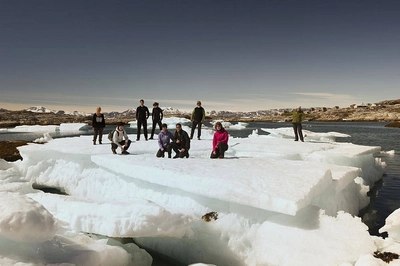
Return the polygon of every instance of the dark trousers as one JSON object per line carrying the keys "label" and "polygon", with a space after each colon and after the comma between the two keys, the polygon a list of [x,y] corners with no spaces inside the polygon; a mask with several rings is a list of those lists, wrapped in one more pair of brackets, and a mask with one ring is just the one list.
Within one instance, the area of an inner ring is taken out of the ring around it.
{"label": "dark trousers", "polygon": [[[125,146],[124,148],[125,151],[128,150],[129,146],[130,148],[131,140],[128,140],[128,143],[125,145],[125,141],[123,141],[119,142],[120,145]],[[115,150],[118,148],[118,145],[114,143],[111,143],[111,147],[114,151]]]}
{"label": "dark trousers", "polygon": [[166,151],[168,154],[168,158],[171,158],[172,149],[171,144],[170,144],[166,146],[163,150],[162,152],[161,149],[158,150],[156,156],[157,157],[159,158],[162,157],[164,158],[165,154]]}
{"label": "dark trousers", "polygon": [[202,123],[199,121],[194,120],[192,123],[191,133],[190,137],[191,139],[193,138],[195,129],[198,124],[198,138],[200,138],[201,134],[201,127]]}
{"label": "dark trousers", "polygon": [[224,156],[225,151],[228,150],[228,146],[227,143],[222,142],[220,143],[219,143],[217,148],[215,152],[215,155],[212,151],[210,158],[217,158],[221,155]]}
{"label": "dark trousers", "polygon": [[100,144],[102,141],[103,129],[105,128],[95,128],[97,127],[93,128],[94,130],[94,134],[93,141],[95,142],[97,138],[98,135],[99,141]]}
{"label": "dark trousers", "polygon": [[182,146],[181,145],[174,142],[170,144],[172,145],[171,146],[174,151],[179,158],[182,158],[187,157],[188,159],[189,155],[188,150],[187,151],[186,148],[184,152],[180,152],[180,149],[182,149]]}
{"label": "dark trousers", "polygon": [[137,140],[141,139],[140,138],[141,128],[143,124],[143,126],[145,139],[147,140],[148,139],[147,126],[147,120],[145,119],[141,119],[137,120]]}
{"label": "dark trousers", "polygon": [[294,131],[295,137],[295,141],[298,141],[300,137],[301,142],[302,141],[304,141],[302,131],[302,124],[300,123],[292,123]]}
{"label": "dark trousers", "polygon": [[155,131],[155,130],[157,123],[161,132],[162,129],[162,124],[160,120],[157,121],[153,120],[152,129],[150,138],[153,138]]}

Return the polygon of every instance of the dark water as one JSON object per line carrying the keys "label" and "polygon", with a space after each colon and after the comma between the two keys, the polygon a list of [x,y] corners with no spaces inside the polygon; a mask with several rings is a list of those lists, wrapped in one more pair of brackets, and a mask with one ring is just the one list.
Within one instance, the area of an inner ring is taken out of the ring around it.
{"label": "dark water", "polygon": [[[359,214],[365,218],[365,223],[369,226],[371,235],[379,235],[378,229],[384,225],[386,217],[400,206],[400,128],[384,128],[387,123],[379,122],[343,122],[339,123],[329,122],[309,122],[303,124],[303,129],[315,132],[328,132],[333,131],[351,135],[349,138],[338,138],[337,142],[350,142],[355,144],[371,146],[380,146],[383,151],[395,151],[394,155],[386,154],[376,154],[382,161],[386,163],[385,174],[380,182],[377,183],[374,190],[370,192],[371,200],[371,204]],[[268,134],[260,130],[260,128],[292,127],[290,123],[260,123],[250,123],[246,129],[240,130],[228,130],[231,136],[238,137],[247,137],[254,129],[258,129],[258,134]],[[22,140],[31,141],[43,136],[43,132],[31,133],[2,133],[0,130],[0,140]],[[68,133],[56,132],[49,132],[53,138],[59,138],[83,135],[93,135],[92,129],[87,131],[67,132]],[[136,134],[136,129],[125,127],[128,134]],[[104,132],[105,135],[116,126],[108,126]],[[205,124],[211,127],[211,124]]]}

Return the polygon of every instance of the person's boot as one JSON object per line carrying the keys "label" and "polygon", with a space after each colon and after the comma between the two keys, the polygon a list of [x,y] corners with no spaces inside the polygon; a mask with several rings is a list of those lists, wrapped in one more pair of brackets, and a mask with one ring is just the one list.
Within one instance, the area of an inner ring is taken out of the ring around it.
{"label": "person's boot", "polygon": [[102,144],[102,140],[99,140],[99,144]]}
{"label": "person's boot", "polygon": [[112,149],[114,148],[111,149],[113,154],[117,154],[116,149]]}
{"label": "person's boot", "polygon": [[93,141],[93,145],[96,145],[96,141],[94,139]]}

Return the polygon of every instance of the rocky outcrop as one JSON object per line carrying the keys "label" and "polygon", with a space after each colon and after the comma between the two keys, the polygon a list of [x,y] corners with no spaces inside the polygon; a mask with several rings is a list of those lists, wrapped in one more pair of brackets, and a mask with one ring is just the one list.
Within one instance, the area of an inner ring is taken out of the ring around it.
{"label": "rocky outcrop", "polygon": [[[329,109],[325,108],[312,108],[304,109],[304,120],[315,121],[385,121],[387,122],[400,121],[400,105],[396,99],[392,101],[384,101],[388,104],[378,104],[362,106],[355,108],[333,108]],[[0,127],[12,127],[20,125],[57,125],[63,123],[86,123],[90,125],[92,118],[90,114],[86,116],[57,113],[43,113],[23,111],[11,111],[0,108]],[[231,122],[280,122],[284,121],[289,122],[292,118],[292,110],[286,109],[273,109],[269,110],[262,110],[250,112],[216,111],[210,111],[206,117],[207,121],[216,120],[218,119]],[[120,113],[118,112],[104,113],[106,120],[106,124],[113,125],[119,122],[129,122],[135,120],[135,109],[130,109]],[[163,114],[166,118],[171,116],[188,118],[190,117],[188,113],[170,108]]]}
{"label": "rocky outcrop", "polygon": [[62,123],[91,123],[91,117],[89,116],[63,115],[60,115],[52,113],[36,113],[24,110],[22,111],[11,111],[2,109],[0,112],[0,127],[14,127],[20,125],[58,125]]}
{"label": "rocky outcrop", "polygon": [[22,160],[22,158],[17,148],[17,147],[22,146],[27,144],[27,142],[25,141],[0,141],[0,159],[4,159],[4,160],[12,162],[13,161]]}

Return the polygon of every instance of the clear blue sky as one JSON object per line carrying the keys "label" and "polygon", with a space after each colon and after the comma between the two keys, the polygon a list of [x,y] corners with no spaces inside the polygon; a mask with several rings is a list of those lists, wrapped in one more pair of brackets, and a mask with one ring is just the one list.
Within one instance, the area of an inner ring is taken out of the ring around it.
{"label": "clear blue sky", "polygon": [[400,1],[392,0],[306,1],[264,0],[260,1],[154,0],[149,1],[59,0],[0,0],[0,107],[16,110],[39,105],[58,110],[94,111],[96,106],[101,106],[104,112],[124,110],[137,107],[141,98],[145,99],[145,104],[150,107],[154,101],[160,102],[161,107],[171,107],[190,111],[200,99],[206,110],[229,110],[242,111],[303,106],[343,106],[399,98],[400,84]]}

